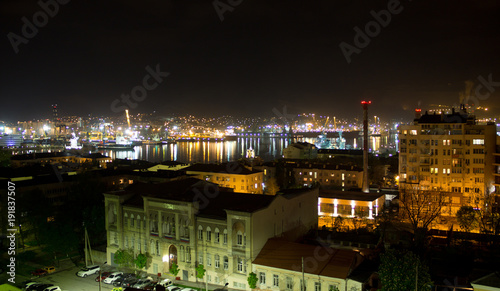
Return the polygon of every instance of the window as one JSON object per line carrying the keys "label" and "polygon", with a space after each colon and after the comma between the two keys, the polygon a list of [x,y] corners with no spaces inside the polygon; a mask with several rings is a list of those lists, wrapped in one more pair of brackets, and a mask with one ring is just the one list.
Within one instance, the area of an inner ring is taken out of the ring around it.
{"label": "window", "polygon": [[227,237],[227,231],[225,228],[223,235],[223,244],[227,244],[227,240],[228,242]]}
{"label": "window", "polygon": [[321,291],[321,283],[319,282],[315,282],[315,288],[314,286],[315,290],[316,291]]}
{"label": "window", "polygon": [[211,266],[212,262],[211,264],[211,258],[210,254],[207,253],[207,259],[206,257],[207,262],[207,266]]}
{"label": "window", "polygon": [[473,144],[476,145],[484,145],[484,139],[473,139]]}
{"label": "window", "polygon": [[203,264],[203,254],[201,254],[203,253],[199,254],[198,262],[199,264]]}
{"label": "window", "polygon": [[237,245],[242,246],[243,244],[243,236],[240,231],[239,233],[238,231],[237,238]]}
{"label": "window", "polygon": [[266,284],[266,273],[262,272],[260,272],[259,275],[260,284]]}
{"label": "window", "polygon": [[200,224],[198,231],[198,238],[199,240],[203,240],[203,228]]}
{"label": "window", "polygon": [[179,255],[181,263],[182,262],[186,261],[185,260],[185,257],[184,246],[181,245],[179,249],[180,249]]}
{"label": "window", "polygon": [[186,262],[189,263],[191,262],[190,249],[190,248],[188,245],[186,248]]}
{"label": "window", "polygon": [[228,270],[229,267],[228,262],[228,257],[226,256],[224,256],[224,270]]}
{"label": "window", "polygon": [[238,272],[243,272],[243,260],[240,258],[238,258],[237,262],[237,266]]}
{"label": "window", "polygon": [[273,275],[273,286],[275,287],[279,287],[279,276],[277,275]]}
{"label": "window", "polygon": [[159,241],[156,241],[156,254],[159,255],[160,255],[159,245]]}
{"label": "window", "polygon": [[219,255],[216,254],[214,257],[215,264],[215,268],[219,268],[220,266],[220,259]]}
{"label": "window", "polygon": [[211,241],[211,231],[210,227],[207,227],[206,235],[206,239],[207,241]]}
{"label": "window", "polygon": [[216,228],[215,233],[214,242],[216,243],[220,243],[220,236],[218,228],[217,230]]}
{"label": "window", "polygon": [[293,279],[291,277],[287,277],[286,280],[286,289],[289,290],[293,290]]}

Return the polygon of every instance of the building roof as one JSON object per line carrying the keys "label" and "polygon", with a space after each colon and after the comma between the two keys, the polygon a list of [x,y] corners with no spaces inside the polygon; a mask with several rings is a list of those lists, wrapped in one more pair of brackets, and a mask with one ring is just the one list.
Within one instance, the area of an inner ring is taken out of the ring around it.
{"label": "building roof", "polygon": [[13,155],[11,156],[11,160],[33,160],[37,159],[56,158],[72,156],[75,156],[67,152],[53,152],[51,153],[33,153],[27,154]]}
{"label": "building roof", "polygon": [[316,146],[312,144],[305,142],[295,142],[297,143],[290,144],[289,147],[294,147],[300,149],[305,149],[316,148]]}
{"label": "building roof", "polygon": [[318,149],[318,154],[323,154],[342,155],[347,155],[362,156],[363,154],[363,150],[352,150],[334,149]]}
{"label": "building roof", "polygon": [[143,196],[152,198],[188,202],[199,202],[200,207],[197,215],[203,217],[225,219],[227,215],[226,210],[238,211],[252,213],[269,206],[276,196],[265,195],[261,194],[252,194],[229,192],[221,190],[216,184],[193,178],[186,178],[157,184],[139,183],[135,183],[126,188],[124,191],[114,192],[108,194],[120,195],[131,194],[131,198],[125,201],[123,205],[135,207],[143,207]]}
{"label": "building roof", "polygon": [[474,285],[476,285],[492,287],[500,288],[500,274],[498,273],[493,273],[478,279],[470,283],[475,287],[478,287]]}
{"label": "building roof", "polygon": [[194,172],[200,172],[223,173],[228,174],[247,175],[261,172],[262,171],[251,170],[237,163],[233,163],[211,164],[204,164],[198,163],[182,169],[187,172],[189,171]]}
{"label": "building roof", "polygon": [[422,123],[426,124],[427,123],[466,123],[468,118],[467,114],[456,112],[454,112],[450,114],[427,114],[427,112],[424,114],[419,118],[414,121],[416,121],[421,124]]}
{"label": "building roof", "polygon": [[284,269],[298,272],[302,272],[302,258],[304,258],[304,272],[309,274],[344,279],[349,275],[352,266],[355,261],[356,253],[350,250],[336,249],[321,246],[301,244],[287,241],[279,238],[271,238],[266,243],[252,264],[256,264],[276,268]]}
{"label": "building roof", "polygon": [[321,198],[333,198],[346,200],[367,201],[373,201],[385,195],[384,193],[379,193],[373,192],[367,193],[360,191],[344,191],[338,190],[320,189],[319,196]]}

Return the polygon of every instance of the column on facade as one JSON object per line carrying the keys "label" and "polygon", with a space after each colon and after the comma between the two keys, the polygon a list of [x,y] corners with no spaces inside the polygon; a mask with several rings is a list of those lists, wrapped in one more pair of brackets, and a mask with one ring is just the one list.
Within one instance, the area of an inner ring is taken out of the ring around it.
{"label": "column on facade", "polygon": [[164,233],[163,235],[163,221],[162,212],[160,211],[158,211],[158,217],[157,221],[158,231],[158,235],[159,237],[163,237]]}
{"label": "column on facade", "polygon": [[338,216],[338,200],[336,199],[334,199],[334,212],[333,214],[335,217]]}
{"label": "column on facade", "polygon": [[180,230],[179,228],[181,223],[179,221],[179,214],[177,213],[175,213],[174,224],[173,226],[175,233],[176,240],[179,241],[180,239]]}
{"label": "column on facade", "polygon": [[373,202],[370,201],[369,204],[369,217],[367,218],[372,219],[373,219]]}

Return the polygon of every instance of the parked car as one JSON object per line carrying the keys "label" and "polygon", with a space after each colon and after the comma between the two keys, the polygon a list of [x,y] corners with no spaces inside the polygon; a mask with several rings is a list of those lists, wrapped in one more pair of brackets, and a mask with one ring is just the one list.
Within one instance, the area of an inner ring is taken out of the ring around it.
{"label": "parked car", "polygon": [[43,269],[39,268],[40,269],[37,269],[31,272],[32,276],[36,277],[40,277],[46,275],[47,273],[47,271]]}
{"label": "parked car", "polygon": [[33,287],[28,290],[32,291],[42,291],[49,287],[53,286],[53,284],[38,284],[33,286],[31,286]]}
{"label": "parked car", "polygon": [[35,288],[36,287],[42,285],[42,283],[36,282],[35,284],[31,284],[25,288],[25,290],[30,291],[30,290],[34,290]]}
{"label": "parked car", "polygon": [[166,278],[167,279],[164,279],[158,282],[158,285],[161,285],[165,287],[172,285],[173,283],[170,279]]}
{"label": "parked car", "polygon": [[23,282],[22,283],[24,289],[28,289],[31,286],[37,284],[42,284],[36,281],[30,280],[28,280]]}
{"label": "parked car", "polygon": [[197,291],[191,288],[183,288],[185,289],[181,289],[181,291]]}
{"label": "parked car", "polygon": [[42,291],[61,291],[60,287],[58,286],[51,286],[46,288]]}
{"label": "parked car", "polygon": [[180,291],[181,289],[180,287],[173,285],[171,285],[165,288],[169,291]]}
{"label": "parked car", "polygon": [[95,280],[97,282],[101,281],[108,277],[111,273],[112,272],[102,272],[99,277],[99,275],[98,275]]}
{"label": "parked car", "polygon": [[81,277],[86,277],[90,275],[98,273],[100,271],[100,267],[97,265],[91,265],[93,266],[88,266],[83,268],[75,274],[78,276]]}
{"label": "parked car", "polygon": [[139,279],[135,277],[127,277],[129,278],[124,278],[124,280],[122,282],[121,286],[124,287],[131,287],[137,283]]}
{"label": "parked car", "polygon": [[152,280],[148,278],[144,278],[146,279],[141,279],[136,282],[138,283],[135,283],[132,287],[134,288],[141,289],[146,286],[152,282]]}
{"label": "parked car", "polygon": [[52,273],[57,269],[53,266],[49,266],[41,268],[46,271],[48,274]]}
{"label": "parked car", "polygon": [[121,277],[123,277],[123,272],[112,272],[107,278],[102,281],[107,284],[111,284],[116,280]]}
{"label": "parked car", "polygon": [[151,282],[147,284],[147,285],[142,288],[144,290],[155,290],[155,288],[158,284],[158,281],[151,281]]}

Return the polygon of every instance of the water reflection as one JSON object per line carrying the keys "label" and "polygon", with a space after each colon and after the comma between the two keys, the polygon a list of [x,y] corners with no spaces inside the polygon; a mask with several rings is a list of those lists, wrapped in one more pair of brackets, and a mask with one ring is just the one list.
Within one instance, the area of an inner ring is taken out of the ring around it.
{"label": "water reflection", "polygon": [[177,144],[161,145],[145,145],[135,147],[133,151],[124,151],[102,150],[100,152],[113,158],[128,159],[141,159],[156,163],[164,161],[175,161],[193,163],[197,162],[204,163],[218,163],[238,160],[246,155],[248,149],[254,149],[255,155],[260,157],[266,161],[281,158],[283,154],[283,148],[287,147],[291,142],[289,139],[265,138],[239,138],[238,141],[223,141],[225,142],[216,141],[177,142]]}

